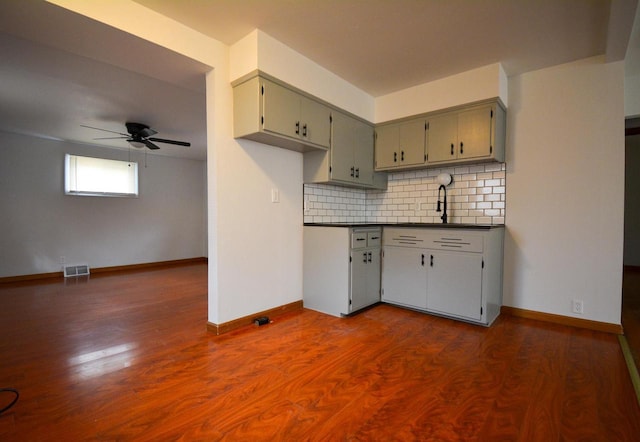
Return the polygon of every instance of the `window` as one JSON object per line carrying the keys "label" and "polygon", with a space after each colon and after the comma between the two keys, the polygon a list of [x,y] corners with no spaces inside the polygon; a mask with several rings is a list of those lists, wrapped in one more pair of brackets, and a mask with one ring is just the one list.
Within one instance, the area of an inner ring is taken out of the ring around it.
{"label": "window", "polygon": [[132,162],[88,157],[66,154],[65,159],[65,195],[128,197],[138,197],[138,163]]}

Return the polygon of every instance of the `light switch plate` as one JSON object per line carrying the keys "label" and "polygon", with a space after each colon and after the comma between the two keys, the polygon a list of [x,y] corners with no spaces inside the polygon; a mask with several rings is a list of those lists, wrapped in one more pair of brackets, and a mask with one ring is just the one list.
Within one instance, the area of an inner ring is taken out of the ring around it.
{"label": "light switch plate", "polygon": [[279,195],[279,190],[275,188],[274,188],[272,189],[271,190],[271,202],[274,203],[278,203],[280,202]]}

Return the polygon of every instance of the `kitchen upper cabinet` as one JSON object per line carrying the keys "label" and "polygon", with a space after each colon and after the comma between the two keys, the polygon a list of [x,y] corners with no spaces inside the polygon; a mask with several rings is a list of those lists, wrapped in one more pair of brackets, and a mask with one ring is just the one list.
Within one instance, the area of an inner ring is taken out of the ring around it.
{"label": "kitchen upper cabinet", "polygon": [[376,128],[375,170],[387,170],[413,168],[419,167],[425,165],[426,135],[426,124],[423,118],[398,123],[381,125]]}
{"label": "kitchen upper cabinet", "polygon": [[374,173],[374,132],[372,126],[358,119],[334,110],[331,117],[331,142],[329,151],[308,152],[304,154],[304,183],[331,183],[357,187],[386,189],[387,181],[385,173]]}
{"label": "kitchen upper cabinet", "polygon": [[427,125],[429,142],[427,152],[427,164],[440,166],[448,164],[489,161],[504,161],[506,114],[499,102],[473,107],[429,117]]}
{"label": "kitchen upper cabinet", "polygon": [[270,80],[257,76],[234,86],[234,138],[245,138],[280,147],[303,152],[316,149],[321,149],[325,150],[329,148],[331,124],[330,122],[331,108],[296,91]]}

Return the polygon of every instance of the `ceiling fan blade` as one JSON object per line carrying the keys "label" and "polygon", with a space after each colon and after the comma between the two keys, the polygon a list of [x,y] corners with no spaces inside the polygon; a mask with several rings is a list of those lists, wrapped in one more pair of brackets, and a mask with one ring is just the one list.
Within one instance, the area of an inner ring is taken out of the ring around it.
{"label": "ceiling fan blade", "polygon": [[148,138],[149,140],[169,144],[184,146],[188,147],[192,144],[188,142],[171,140],[158,138]]}
{"label": "ceiling fan blade", "polygon": [[118,137],[103,137],[93,138],[93,140],[101,140],[118,139],[125,139],[129,137],[125,136],[120,136]]}
{"label": "ceiling fan blade", "polygon": [[97,130],[108,132],[120,135],[124,137],[129,137],[129,134],[122,133],[114,131],[104,129],[90,126],[80,124],[82,125],[79,126],[92,129]]}
{"label": "ceiling fan blade", "polygon": [[146,139],[142,141],[149,149],[155,150],[160,149],[159,146],[156,145],[150,141]]}

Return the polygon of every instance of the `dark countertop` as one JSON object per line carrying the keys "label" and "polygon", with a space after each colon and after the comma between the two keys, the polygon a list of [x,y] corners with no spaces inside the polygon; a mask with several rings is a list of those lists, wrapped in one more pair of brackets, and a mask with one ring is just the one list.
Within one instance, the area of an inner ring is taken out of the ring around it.
{"label": "dark countertop", "polygon": [[486,224],[465,224],[449,223],[445,224],[441,223],[304,223],[304,226],[338,227],[345,227],[349,228],[354,227],[400,227],[423,228],[433,228],[456,229],[487,230],[499,228],[504,228],[504,224],[498,224],[494,225]]}

